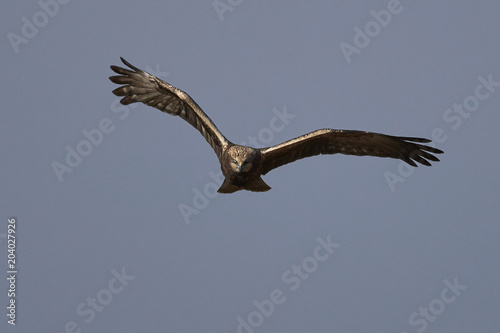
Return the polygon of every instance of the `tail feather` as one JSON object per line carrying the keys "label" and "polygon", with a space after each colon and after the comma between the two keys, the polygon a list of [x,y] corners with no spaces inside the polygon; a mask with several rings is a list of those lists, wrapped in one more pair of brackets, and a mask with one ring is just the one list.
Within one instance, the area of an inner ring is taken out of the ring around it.
{"label": "tail feather", "polygon": [[244,189],[231,183],[228,179],[224,179],[224,181],[222,185],[220,187],[217,192],[220,193],[233,193],[237,191]]}
{"label": "tail feather", "polygon": [[251,183],[245,186],[245,189],[248,190],[258,192],[263,192],[268,191],[272,188],[271,187],[267,185],[261,177],[258,178],[258,179]]}
{"label": "tail feather", "polygon": [[219,188],[217,192],[220,193],[232,193],[236,192],[240,190],[245,190],[257,192],[263,192],[268,191],[272,188],[271,187],[267,185],[261,177],[258,178],[258,179],[246,185],[241,187],[233,184],[227,179],[224,179],[224,181],[220,188]]}

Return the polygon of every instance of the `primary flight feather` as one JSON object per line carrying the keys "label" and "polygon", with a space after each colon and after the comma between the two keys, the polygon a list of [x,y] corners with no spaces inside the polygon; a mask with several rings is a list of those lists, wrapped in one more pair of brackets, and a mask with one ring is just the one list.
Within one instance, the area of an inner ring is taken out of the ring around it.
{"label": "primary flight feather", "polygon": [[441,154],[441,150],[421,144],[432,140],[412,137],[400,137],[355,130],[320,129],[274,146],[265,148],[255,148],[234,144],[225,138],[212,121],[189,95],[156,77],[137,68],[121,58],[122,62],[131,69],[127,69],[116,66],[111,66],[111,70],[121,75],[109,77],[112,82],[123,85],[112,91],[116,96],[123,96],[120,102],[125,105],[138,102],[154,107],[163,112],[183,118],[200,132],[216,153],[225,179],[218,192],[223,193],[231,193],[241,190],[246,190],[262,192],[272,189],[264,182],[261,176],[276,168],[300,159],[321,154],[341,154],[363,156],[389,157],[403,160],[410,165],[416,167],[416,162],[428,166],[432,165],[427,161],[440,161],[430,153]]}

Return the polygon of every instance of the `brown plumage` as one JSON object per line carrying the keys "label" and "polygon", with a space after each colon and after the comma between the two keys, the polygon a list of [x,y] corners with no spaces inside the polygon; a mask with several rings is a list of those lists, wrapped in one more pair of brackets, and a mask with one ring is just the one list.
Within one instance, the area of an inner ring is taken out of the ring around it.
{"label": "brown plumage", "polygon": [[116,96],[123,96],[121,103],[125,105],[137,102],[141,102],[169,114],[180,116],[198,130],[214,150],[221,165],[221,169],[225,179],[218,192],[223,193],[231,193],[241,190],[247,190],[260,192],[270,190],[269,186],[262,180],[261,176],[276,168],[300,159],[321,154],[334,154],[338,153],[349,155],[387,157],[400,159],[412,166],[417,167],[416,162],[428,166],[432,165],[427,161],[440,161],[430,153],[441,154],[441,150],[421,144],[431,142],[427,139],[410,137],[400,137],[368,132],[353,130],[320,129],[277,145],[265,148],[258,148],[236,145],[226,139],[211,120],[189,95],[154,76],[133,66],[121,57],[122,62],[133,70],[126,69],[116,66],[111,66],[112,70],[121,75],[109,77],[112,82],[123,85],[112,91]]}

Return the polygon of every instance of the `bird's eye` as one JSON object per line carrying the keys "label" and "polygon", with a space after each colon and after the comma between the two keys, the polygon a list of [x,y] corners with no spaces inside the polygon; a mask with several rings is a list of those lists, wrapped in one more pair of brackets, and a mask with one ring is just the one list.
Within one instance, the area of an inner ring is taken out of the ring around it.
{"label": "bird's eye", "polygon": [[238,162],[234,159],[233,158],[232,163],[236,163]]}

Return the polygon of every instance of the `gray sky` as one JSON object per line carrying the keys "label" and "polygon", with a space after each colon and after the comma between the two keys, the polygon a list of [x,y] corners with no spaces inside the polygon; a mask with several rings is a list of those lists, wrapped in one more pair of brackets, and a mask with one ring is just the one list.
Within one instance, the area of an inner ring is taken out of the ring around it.
{"label": "gray sky", "polygon": [[[2,3],[0,12],[3,106],[1,116],[0,257],[2,276],[7,277],[7,219],[16,218],[16,326],[7,323],[8,281],[0,283],[1,332],[425,332],[500,332],[499,305],[499,172],[500,40],[499,1],[377,1],[246,1],[238,0],[117,2],[44,0]],[[120,64],[120,56],[189,93],[231,141],[269,146],[320,128],[357,129],[396,135],[435,138],[435,145],[446,152],[434,166],[409,169],[398,160],[345,156],[321,156],[300,161],[273,171],[263,178],[273,189],[265,193],[240,192],[230,195],[214,195],[219,167],[217,158],[200,134],[184,121],[142,105],[122,107],[111,92],[117,86],[108,80],[110,64]]]}

